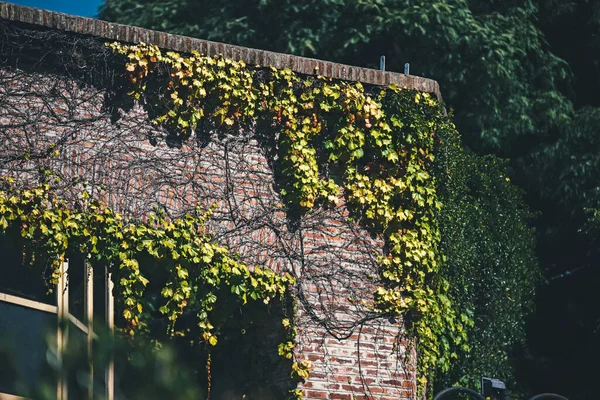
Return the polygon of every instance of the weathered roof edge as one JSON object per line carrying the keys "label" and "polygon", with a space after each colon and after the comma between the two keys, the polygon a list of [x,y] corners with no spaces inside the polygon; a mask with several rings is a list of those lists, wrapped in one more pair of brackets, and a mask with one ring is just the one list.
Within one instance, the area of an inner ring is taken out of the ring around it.
{"label": "weathered roof edge", "polygon": [[288,68],[301,74],[316,75],[316,71],[321,75],[337,79],[362,82],[367,84],[384,85],[396,84],[401,87],[432,93],[441,101],[439,85],[436,80],[387,71],[383,71],[347,65],[321,60],[255,49],[172,34],[88,18],[76,16],[4,2],[0,2],[0,19],[85,35],[89,35],[109,40],[132,43],[144,43],[156,45],[163,49],[189,53],[194,50],[209,56],[221,55],[236,60],[242,60],[250,65],[272,66],[279,69]]}

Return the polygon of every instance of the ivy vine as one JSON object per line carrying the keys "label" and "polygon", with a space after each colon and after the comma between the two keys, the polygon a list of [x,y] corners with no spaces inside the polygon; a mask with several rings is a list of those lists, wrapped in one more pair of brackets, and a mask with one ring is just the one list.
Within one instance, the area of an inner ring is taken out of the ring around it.
{"label": "ivy vine", "polygon": [[[288,209],[304,212],[314,207],[335,205],[343,195],[352,214],[368,230],[385,241],[384,255],[378,259],[383,285],[376,289],[371,307],[385,316],[402,317],[407,329],[416,339],[418,354],[418,374],[421,389],[430,383],[435,370],[447,371],[454,356],[452,348],[468,349],[467,332],[473,321],[468,315],[456,313],[449,292],[449,283],[437,273],[445,260],[439,249],[440,233],[437,218],[441,206],[436,191],[436,182],[430,171],[434,157],[434,147],[441,131],[455,131],[455,127],[444,114],[442,105],[428,94],[391,86],[367,89],[357,82],[336,81],[322,76],[302,77],[287,69],[247,67],[243,61],[203,56],[195,52],[187,56],[172,52],[163,53],[157,46],[111,43],[112,51],[126,57],[124,68],[130,85],[129,94],[147,109],[155,125],[163,127],[178,140],[186,140],[198,132],[200,121],[210,121],[214,126],[234,132],[244,129],[268,129],[276,140],[280,192]],[[290,342],[280,346],[280,353],[286,357],[291,352]]]}
{"label": "ivy vine", "polygon": [[246,265],[235,260],[225,248],[213,243],[204,226],[208,213],[202,213],[198,209],[196,214],[169,221],[164,215],[150,214],[146,222],[126,223],[120,215],[95,201],[90,201],[86,191],[81,194],[82,207],[74,210],[51,193],[49,185],[45,184],[33,189],[17,190],[10,178],[3,182],[5,187],[0,193],[0,233],[12,226],[19,226],[22,237],[31,241],[38,252],[48,254],[53,272],[50,283],[55,285],[59,277],[59,267],[69,249],[78,249],[83,255],[88,254],[91,265],[111,265],[118,293],[123,303],[122,316],[125,322],[125,330],[130,336],[144,328],[142,296],[150,280],[144,276],[138,260],[142,255],[151,257],[156,261],[171,260],[175,263],[168,280],[160,292],[163,299],[159,311],[169,320],[168,327],[171,334],[175,334],[175,323],[190,301],[199,303],[196,308],[201,310],[197,315],[197,325],[201,329],[203,341],[213,346],[217,344],[218,338],[213,332],[210,314],[217,301],[216,291],[225,286],[245,304],[251,301],[261,300],[266,304],[275,298],[281,298],[295,279],[288,274],[278,274],[270,270],[256,267],[251,270]]}

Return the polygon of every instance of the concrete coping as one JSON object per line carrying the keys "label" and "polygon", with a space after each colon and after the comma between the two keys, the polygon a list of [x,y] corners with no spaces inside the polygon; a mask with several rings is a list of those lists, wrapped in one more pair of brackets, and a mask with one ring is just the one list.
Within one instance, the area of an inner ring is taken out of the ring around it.
{"label": "concrete coping", "polygon": [[279,69],[288,68],[298,73],[308,75],[320,75],[336,79],[359,82],[373,85],[384,86],[395,84],[401,87],[432,93],[441,101],[442,99],[438,82],[427,78],[342,64],[316,59],[256,49],[199,39],[136,27],[76,16],[4,2],[0,2],[0,20],[12,21],[44,28],[92,36],[108,40],[129,43],[144,43],[156,45],[163,49],[187,53],[195,50],[204,55],[211,56],[221,55],[234,60],[242,60],[249,65],[272,66]]}

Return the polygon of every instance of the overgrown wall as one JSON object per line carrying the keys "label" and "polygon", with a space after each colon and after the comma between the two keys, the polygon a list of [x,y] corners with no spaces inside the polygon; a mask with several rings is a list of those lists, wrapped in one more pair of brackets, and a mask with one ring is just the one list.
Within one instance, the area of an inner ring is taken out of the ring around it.
{"label": "overgrown wall", "polygon": [[165,48],[183,51],[195,49],[209,55],[219,54],[253,63],[270,64],[278,68],[289,67],[298,72],[312,74],[316,68],[327,76],[376,84],[394,83],[439,94],[436,82],[424,79],[214,43],[53,13],[1,3],[2,54],[7,56],[0,72],[0,175],[16,177],[21,184],[30,185],[51,177],[50,184],[75,206],[82,189],[129,218],[142,218],[157,208],[174,217],[190,211],[198,204],[204,209],[217,205],[207,226],[217,242],[228,247],[246,263],[294,273],[299,281],[294,291],[298,304],[297,325],[299,332],[295,353],[301,359],[311,360],[313,367],[308,381],[300,385],[306,399],[349,399],[354,398],[395,399],[416,397],[415,354],[407,350],[408,343],[399,338],[400,322],[378,319],[369,309],[378,278],[376,256],[382,252],[382,244],[349,218],[344,203],[328,209],[317,208],[294,220],[286,214],[272,169],[273,155],[269,150],[274,139],[264,132],[215,132],[209,125],[197,132],[196,139],[183,143],[169,142],[164,132],[150,124],[148,115],[141,109],[114,95],[119,90],[119,76],[103,43],[108,39],[153,43]]}

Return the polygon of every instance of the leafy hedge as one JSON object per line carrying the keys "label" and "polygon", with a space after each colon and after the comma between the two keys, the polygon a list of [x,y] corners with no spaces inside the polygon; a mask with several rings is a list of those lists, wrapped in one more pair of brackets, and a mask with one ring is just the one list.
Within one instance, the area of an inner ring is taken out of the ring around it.
{"label": "leafy hedge", "polygon": [[438,192],[442,206],[440,214],[441,247],[447,261],[442,272],[451,284],[450,291],[457,308],[473,317],[474,326],[469,333],[470,352],[458,352],[458,359],[447,373],[442,374],[436,382],[438,388],[455,384],[476,388],[482,375],[502,379],[513,389],[516,384],[509,354],[525,345],[525,318],[533,309],[534,289],[540,275],[534,254],[535,244],[534,230],[527,225],[533,215],[528,210],[522,198],[522,193],[509,179],[507,162],[494,156],[479,156],[461,148],[460,139],[455,132],[448,132],[439,142],[435,170],[438,181]]}

